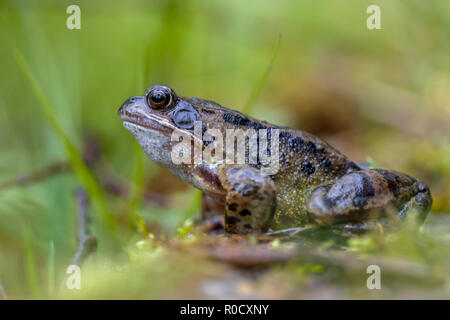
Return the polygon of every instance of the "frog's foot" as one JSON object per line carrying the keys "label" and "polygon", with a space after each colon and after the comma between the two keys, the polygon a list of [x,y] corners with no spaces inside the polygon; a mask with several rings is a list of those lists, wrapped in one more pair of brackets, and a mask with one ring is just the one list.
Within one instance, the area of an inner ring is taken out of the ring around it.
{"label": "frog's foot", "polygon": [[223,217],[223,215],[225,208],[223,203],[204,193],[202,193],[202,220],[205,221],[218,217]]}
{"label": "frog's foot", "polygon": [[216,235],[223,234],[224,230],[224,220],[223,213],[222,211],[222,216],[216,216],[203,220],[200,226],[200,230],[211,235]]}
{"label": "frog's foot", "polygon": [[323,226],[329,226],[337,223],[360,222],[375,220],[385,223],[395,215],[399,221],[405,219],[407,215],[416,214],[419,222],[423,222],[431,206],[432,200],[428,187],[423,183],[405,174],[378,169],[356,171],[345,175],[332,184],[319,187],[313,191],[308,199],[307,206],[308,211],[314,221]]}
{"label": "frog's foot", "polygon": [[208,233],[213,234],[218,234],[223,233],[224,229],[224,214],[225,208],[223,203],[214,199],[214,198],[202,192],[202,209],[201,230]]}
{"label": "frog's foot", "polygon": [[245,234],[260,233],[266,230],[275,209],[276,201],[276,188],[274,182],[267,176],[263,175],[256,169],[247,165],[234,165],[223,165],[219,169],[219,178],[223,187],[227,193],[225,201],[225,232],[230,233]]}

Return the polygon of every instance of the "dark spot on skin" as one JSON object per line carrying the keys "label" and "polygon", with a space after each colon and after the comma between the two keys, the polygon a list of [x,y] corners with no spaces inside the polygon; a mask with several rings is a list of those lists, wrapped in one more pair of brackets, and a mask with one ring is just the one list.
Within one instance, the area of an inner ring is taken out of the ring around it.
{"label": "dark spot on skin", "polygon": [[248,127],[256,130],[263,129],[267,128],[266,127],[260,123],[252,121],[249,121]]}
{"label": "dark spot on skin", "polygon": [[309,175],[313,174],[315,172],[316,168],[308,161],[303,161],[301,164],[301,168],[303,172]]}
{"label": "dark spot on skin", "polygon": [[[402,177],[401,177],[397,174],[394,172],[381,169],[373,169],[383,175],[387,180],[392,180],[396,182],[397,184],[401,184],[405,182],[404,180],[408,180],[411,184],[416,182],[417,180],[414,178],[406,174],[402,174]],[[403,181],[402,179],[403,177]]]}
{"label": "dark spot on skin", "polygon": [[224,121],[230,123],[231,123],[239,127],[243,126],[255,129],[262,129],[266,128],[265,126],[258,122],[253,121],[245,117],[236,114],[230,113],[225,113],[223,116]]}
{"label": "dark spot on skin", "polygon": [[287,142],[287,146],[295,151],[300,151],[301,148],[304,143],[304,140],[299,137],[295,137],[291,136]]}
{"label": "dark spot on skin", "polygon": [[232,216],[227,216],[225,220],[225,223],[228,224],[235,224],[239,222],[240,220],[239,218]]}
{"label": "dark spot on skin", "polygon": [[313,154],[317,152],[317,148],[315,144],[310,141],[305,145],[305,150],[309,153]]}
{"label": "dark spot on skin", "polygon": [[236,203],[232,203],[227,206],[228,210],[232,211],[236,211],[238,207],[238,204]]}
{"label": "dark spot on skin", "polygon": [[233,114],[229,113],[225,113],[223,116],[223,120],[229,123],[235,123],[235,116]]}
{"label": "dark spot on skin", "polygon": [[353,205],[359,208],[361,208],[365,206],[370,198],[374,196],[375,192],[368,174],[360,172],[359,175],[362,179],[358,181],[358,180],[354,181],[355,185],[355,197],[353,200]]}
{"label": "dark spot on skin", "polygon": [[387,182],[389,190],[393,193],[394,197],[398,197],[400,193],[400,188],[399,188],[401,184],[398,175],[393,172],[381,169],[375,169],[375,171],[376,171],[383,175],[384,178]]}
{"label": "dark spot on skin", "polygon": [[244,216],[252,215],[250,214],[252,213],[248,210],[246,209],[244,209],[240,211],[239,214],[239,215]]}
{"label": "dark spot on skin", "polygon": [[244,224],[243,227],[247,229],[252,229],[252,226],[249,224]]}
{"label": "dark spot on skin", "polygon": [[239,126],[247,126],[249,123],[251,121],[247,118],[239,116],[233,115],[233,123],[234,123]]}
{"label": "dark spot on skin", "polygon": [[382,174],[388,185],[389,190],[393,193],[394,197],[397,197],[399,193],[399,191],[397,187],[396,175],[390,172],[383,170],[375,170]]}
{"label": "dark spot on skin", "polygon": [[284,131],[281,131],[280,134],[280,138],[285,139],[287,139],[291,137],[291,136],[288,132]]}
{"label": "dark spot on skin", "polygon": [[330,159],[326,158],[324,158],[321,162],[324,167],[328,167],[332,164],[331,163]]}

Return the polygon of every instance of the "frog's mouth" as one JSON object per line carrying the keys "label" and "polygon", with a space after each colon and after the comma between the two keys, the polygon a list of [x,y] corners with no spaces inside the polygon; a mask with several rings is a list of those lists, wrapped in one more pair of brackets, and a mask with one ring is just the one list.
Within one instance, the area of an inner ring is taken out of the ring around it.
{"label": "frog's mouth", "polygon": [[140,104],[136,99],[136,96],[126,101],[120,108],[118,113],[124,124],[130,123],[141,128],[146,129],[152,131],[157,131],[164,134],[171,134],[176,128],[169,120],[161,116],[150,113],[146,110],[147,107]]}
{"label": "frog's mouth", "polygon": [[140,119],[136,119],[133,117],[128,115],[126,116],[122,116],[121,114],[121,118],[124,124],[128,123],[151,131],[157,131],[166,134],[170,134],[172,133],[174,129],[169,123],[165,124],[160,124],[162,123],[155,119],[146,118],[145,120]]}

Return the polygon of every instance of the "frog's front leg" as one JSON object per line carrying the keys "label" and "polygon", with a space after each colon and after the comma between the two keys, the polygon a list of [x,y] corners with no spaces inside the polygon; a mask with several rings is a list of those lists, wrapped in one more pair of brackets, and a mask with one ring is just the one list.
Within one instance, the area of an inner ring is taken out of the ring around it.
{"label": "frog's front leg", "polygon": [[308,199],[307,209],[314,221],[321,225],[326,226],[338,223],[359,222],[370,220],[381,220],[395,216],[403,220],[408,214],[417,213],[419,222],[423,222],[431,206],[432,201],[430,191],[425,184],[407,175],[397,172],[378,169],[369,169],[352,172],[345,175],[332,184],[319,187],[312,192]]}
{"label": "frog's front leg", "polygon": [[235,164],[229,165],[223,164],[218,171],[218,175],[222,185],[226,191],[225,208],[225,232],[229,233],[242,234],[259,233],[264,232],[271,219],[276,206],[276,188],[274,183],[270,177],[263,175],[256,169],[248,165],[243,165]]}

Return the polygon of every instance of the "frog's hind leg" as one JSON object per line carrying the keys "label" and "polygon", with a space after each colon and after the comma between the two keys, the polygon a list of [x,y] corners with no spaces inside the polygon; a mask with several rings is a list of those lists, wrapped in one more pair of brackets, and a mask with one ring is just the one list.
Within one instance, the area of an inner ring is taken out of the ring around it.
{"label": "frog's hind leg", "polygon": [[258,170],[248,165],[242,165],[235,164],[231,165],[224,165],[219,168],[219,178],[223,187],[227,192],[225,204],[225,232],[239,234],[249,234],[253,233],[258,234],[266,230],[275,209],[276,201],[276,188],[274,183],[269,176],[262,175]]}
{"label": "frog's hind leg", "polygon": [[357,171],[344,175],[333,184],[319,187],[312,192],[308,199],[307,210],[314,221],[323,226],[327,226],[339,223],[358,223],[376,220],[382,222],[390,220],[394,216],[401,220],[410,214],[415,213],[420,223],[424,221],[432,203],[430,191],[425,184],[407,175],[397,172],[378,169],[369,169]]}

